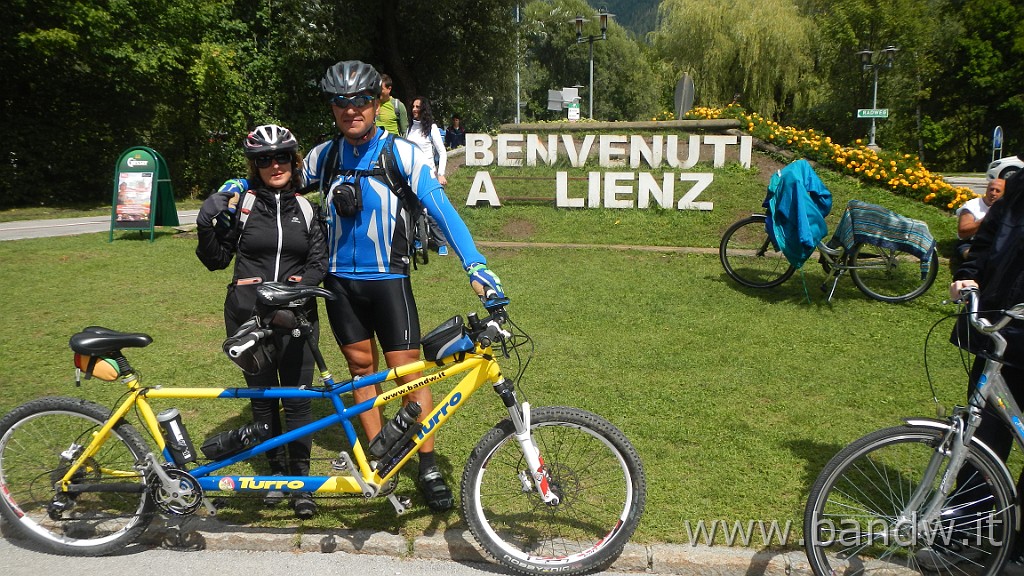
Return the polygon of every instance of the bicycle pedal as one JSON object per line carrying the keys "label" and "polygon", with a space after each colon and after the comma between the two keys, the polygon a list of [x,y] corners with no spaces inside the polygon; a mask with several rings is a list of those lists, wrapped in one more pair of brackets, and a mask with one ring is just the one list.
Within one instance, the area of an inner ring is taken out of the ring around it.
{"label": "bicycle pedal", "polygon": [[348,465],[346,461],[341,458],[331,460],[331,466],[333,470],[338,471],[348,471]]}
{"label": "bicycle pedal", "polygon": [[394,507],[397,515],[402,515],[410,509],[412,505],[412,501],[410,497],[397,495],[392,493],[387,497]]}

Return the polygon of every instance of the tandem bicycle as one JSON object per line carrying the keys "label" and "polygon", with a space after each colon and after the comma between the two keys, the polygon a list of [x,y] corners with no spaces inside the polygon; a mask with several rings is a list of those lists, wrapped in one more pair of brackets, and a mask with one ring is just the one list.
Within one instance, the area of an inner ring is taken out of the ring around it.
{"label": "tandem bicycle", "polygon": [[947,419],[907,418],[904,425],[879,430],[854,441],[834,456],[819,474],[810,491],[804,515],[804,548],[816,576],[887,574],[971,574],[993,576],[1001,573],[1010,559],[1020,515],[1016,483],[1006,465],[993,449],[974,436],[987,405],[1012,431],[1017,445],[1024,449],[1024,418],[1001,373],[1007,340],[999,333],[1012,320],[1024,320],[1024,303],[1001,312],[993,322],[979,314],[978,291],[965,289],[961,293],[970,325],[993,341],[993,347],[967,406],[956,406]]}
{"label": "tandem bicycle", "polygon": [[[203,508],[215,515],[213,493],[308,492],[314,495],[353,494],[369,499],[386,497],[401,515],[411,504],[394,493],[398,473],[423,443],[461,409],[477,389],[490,385],[503,406],[505,417],[483,436],[468,457],[460,483],[460,512],[475,540],[499,563],[516,572],[578,574],[606,567],[619,555],[640,521],[646,499],[646,480],[640,456],[623,433],[601,416],[573,407],[533,407],[516,399],[526,365],[518,349],[532,342],[509,318],[505,300],[487,299],[487,316],[454,317],[423,337],[424,360],[337,383],[313,338],[304,338],[313,353],[321,378],[307,388],[185,388],[145,385],[122,351],[152,344],[150,336],[91,326],[71,338],[70,344],[87,379],[94,376],[126,385],[125,399],[110,409],[85,399],[49,396],[18,406],[0,420],[0,514],[16,533],[57,554],[92,556],[114,553],[138,539],[156,515],[188,516]],[[269,439],[241,431],[203,444],[218,447],[213,457],[199,458],[180,414],[173,407],[157,413],[151,402],[178,399],[246,399],[256,397],[317,399],[331,405],[326,417]],[[313,329],[297,304],[314,297],[332,298],[323,288],[267,283],[257,288],[259,304],[249,331],[224,346],[230,356],[250,354],[282,329],[294,337],[307,337]],[[348,442],[324,476],[226,475],[222,469],[330,427],[341,427]],[[463,374],[462,378],[434,408],[400,434],[363,446],[352,423],[359,414],[397,401],[408,393]],[[386,383],[419,371],[423,377],[387,389],[371,400],[348,406],[342,395],[363,387]],[[520,359],[515,381],[502,373],[497,359],[511,354]],[[126,420],[131,413],[137,414],[142,431]]]}

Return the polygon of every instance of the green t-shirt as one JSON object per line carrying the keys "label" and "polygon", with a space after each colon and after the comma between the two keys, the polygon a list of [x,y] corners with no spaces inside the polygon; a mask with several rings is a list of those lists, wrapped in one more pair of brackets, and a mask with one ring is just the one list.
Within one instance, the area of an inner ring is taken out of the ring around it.
{"label": "green t-shirt", "polygon": [[382,103],[379,109],[376,121],[377,126],[381,127],[390,133],[396,135],[401,135],[399,132],[398,119],[394,107],[394,98],[389,98],[387,102]]}

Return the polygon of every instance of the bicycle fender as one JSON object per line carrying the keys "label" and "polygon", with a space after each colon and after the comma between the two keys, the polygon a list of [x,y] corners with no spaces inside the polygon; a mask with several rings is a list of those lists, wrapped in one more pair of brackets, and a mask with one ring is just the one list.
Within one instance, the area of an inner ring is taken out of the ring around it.
{"label": "bicycle fender", "polygon": [[[950,431],[950,425],[948,421],[929,418],[903,418],[904,422],[909,426],[936,429],[934,430]],[[970,443],[980,450],[990,455],[994,460],[1002,462],[1003,461],[987,444],[973,436]],[[1013,487],[1013,495],[1015,501],[1017,498],[1017,484],[1010,474],[1005,464],[1002,468],[1002,473],[1009,486]],[[1018,516],[1018,523],[1021,521]]]}

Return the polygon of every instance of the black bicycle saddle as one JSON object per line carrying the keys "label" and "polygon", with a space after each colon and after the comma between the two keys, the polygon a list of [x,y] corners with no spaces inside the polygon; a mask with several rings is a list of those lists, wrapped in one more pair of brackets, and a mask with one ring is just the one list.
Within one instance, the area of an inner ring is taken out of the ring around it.
{"label": "black bicycle saddle", "polygon": [[334,295],[330,291],[316,286],[294,285],[273,282],[259,285],[256,289],[260,302],[273,307],[282,307],[309,297],[321,297],[334,300]]}
{"label": "black bicycle saddle", "polygon": [[73,335],[68,343],[74,352],[82,354],[103,356],[110,355],[123,348],[130,347],[145,347],[152,343],[152,339],[149,335],[142,333],[126,333],[98,326],[89,326],[82,331]]}

